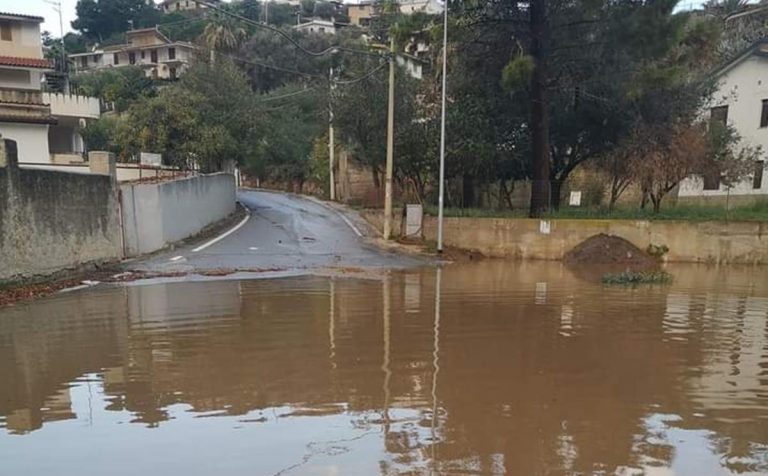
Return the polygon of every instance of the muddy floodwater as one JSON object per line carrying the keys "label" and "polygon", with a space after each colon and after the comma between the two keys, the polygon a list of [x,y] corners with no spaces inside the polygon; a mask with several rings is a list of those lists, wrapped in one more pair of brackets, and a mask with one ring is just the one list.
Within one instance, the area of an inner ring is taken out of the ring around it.
{"label": "muddy floodwater", "polygon": [[368,279],[304,277],[267,280],[190,282],[112,287],[63,294],[0,311],[0,475],[274,475],[485,474],[542,475],[595,474],[689,476],[768,474],[768,268],[669,267],[676,280],[670,285],[633,288],[607,288],[558,264],[485,262],[374,275]]}

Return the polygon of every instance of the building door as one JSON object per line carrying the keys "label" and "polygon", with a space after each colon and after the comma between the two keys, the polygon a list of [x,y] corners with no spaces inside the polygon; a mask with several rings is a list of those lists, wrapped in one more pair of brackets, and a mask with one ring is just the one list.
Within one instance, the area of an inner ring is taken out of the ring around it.
{"label": "building door", "polygon": [[155,64],[158,63],[158,57],[157,50],[152,50],[150,54],[151,58],[151,62]]}

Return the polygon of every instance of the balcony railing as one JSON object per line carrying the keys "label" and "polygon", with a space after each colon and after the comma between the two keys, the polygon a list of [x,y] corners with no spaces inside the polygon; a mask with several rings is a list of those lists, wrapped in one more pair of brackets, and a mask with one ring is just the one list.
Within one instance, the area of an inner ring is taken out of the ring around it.
{"label": "balcony railing", "polygon": [[4,89],[0,88],[0,103],[18,104],[40,106],[46,105],[43,100],[41,91],[13,89]]}

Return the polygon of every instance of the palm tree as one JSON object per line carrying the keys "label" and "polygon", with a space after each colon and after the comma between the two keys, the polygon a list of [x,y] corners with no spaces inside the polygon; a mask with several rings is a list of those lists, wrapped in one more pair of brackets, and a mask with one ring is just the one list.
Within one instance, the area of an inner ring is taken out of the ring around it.
{"label": "palm tree", "polygon": [[224,15],[214,15],[206,26],[202,35],[202,41],[211,50],[211,60],[214,61],[215,51],[232,51],[236,50],[240,47],[247,37],[247,33],[245,29],[241,27],[239,23]]}

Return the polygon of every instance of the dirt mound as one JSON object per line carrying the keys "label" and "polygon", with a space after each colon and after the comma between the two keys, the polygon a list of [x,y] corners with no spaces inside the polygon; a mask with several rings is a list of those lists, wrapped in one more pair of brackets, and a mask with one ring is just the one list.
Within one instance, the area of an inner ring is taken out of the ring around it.
{"label": "dirt mound", "polygon": [[604,265],[612,264],[619,265],[625,265],[633,268],[646,269],[655,267],[659,264],[654,258],[628,241],[619,237],[600,234],[591,237],[576,246],[565,255],[564,260],[566,264],[575,265],[591,264]]}

